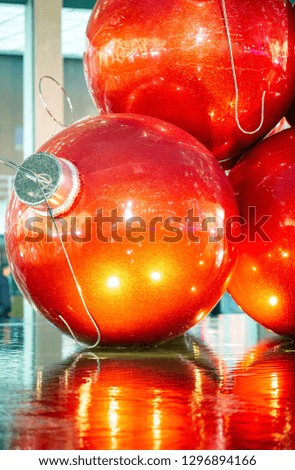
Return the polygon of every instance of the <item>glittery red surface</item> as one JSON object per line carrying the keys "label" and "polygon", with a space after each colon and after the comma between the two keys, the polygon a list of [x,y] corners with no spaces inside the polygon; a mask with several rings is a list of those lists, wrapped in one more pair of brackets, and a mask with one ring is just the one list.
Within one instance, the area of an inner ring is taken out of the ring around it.
{"label": "glittery red surface", "polygon": [[[237,245],[239,251],[238,262],[229,287],[232,295],[243,310],[264,326],[280,334],[295,336],[295,191],[294,187],[295,169],[295,129],[291,128],[265,140],[246,155],[244,159],[230,172],[230,180],[236,194],[241,215],[248,222],[241,229],[246,238],[243,242]],[[262,228],[269,241],[258,234],[256,238],[252,239],[251,231],[255,225],[264,220]],[[247,211],[250,206],[256,208],[256,215],[251,221]],[[260,218],[269,216],[268,220]]]}
{"label": "glittery red surface", "polygon": [[85,56],[85,67],[90,90],[99,108],[106,112],[133,112],[158,117],[173,123],[193,134],[220,160],[238,156],[248,147],[270,131],[285,113],[295,93],[294,82],[295,60],[294,52],[295,38],[295,15],[290,4],[281,0],[249,0],[245,2],[234,0],[226,0],[227,14],[238,85],[238,115],[241,126],[247,131],[253,131],[260,125],[262,109],[262,93],[266,91],[263,127],[251,136],[240,131],[235,118],[235,107],[236,97],[223,12],[220,0],[195,1],[183,0],[106,0],[97,2],[90,19],[87,32],[88,44]]}

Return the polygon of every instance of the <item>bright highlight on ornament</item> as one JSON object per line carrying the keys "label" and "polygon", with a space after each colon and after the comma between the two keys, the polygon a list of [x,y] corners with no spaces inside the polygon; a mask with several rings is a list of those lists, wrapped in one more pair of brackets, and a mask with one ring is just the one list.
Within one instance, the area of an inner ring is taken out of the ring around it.
{"label": "bright highlight on ornament", "polygon": [[112,289],[116,289],[116,288],[120,287],[120,280],[119,278],[115,276],[111,276],[108,280],[107,282],[107,286]]}
{"label": "bright highlight on ornament", "polygon": [[269,304],[272,306],[276,306],[278,303],[278,298],[275,296],[271,296],[269,299]]}
{"label": "bright highlight on ornament", "polygon": [[150,276],[152,280],[157,282],[161,280],[162,278],[162,274],[159,272],[152,272]]}

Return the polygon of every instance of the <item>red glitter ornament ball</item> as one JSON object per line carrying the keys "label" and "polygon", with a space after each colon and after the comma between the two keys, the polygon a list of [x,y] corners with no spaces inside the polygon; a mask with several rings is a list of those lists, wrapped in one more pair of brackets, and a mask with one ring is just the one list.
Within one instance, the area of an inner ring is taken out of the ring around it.
{"label": "red glitter ornament ball", "polygon": [[[290,3],[279,0],[249,0],[245,2],[234,0],[219,1],[163,0],[107,0],[96,2],[87,29],[88,46],[85,55],[85,68],[90,91],[99,108],[106,112],[131,112],[157,117],[177,125],[192,134],[210,150],[218,160],[231,159],[241,155],[244,150],[269,132],[285,113],[295,93],[294,84],[295,62],[294,48],[295,42],[295,16]],[[229,161],[223,165],[232,165]]]}
{"label": "red glitter ornament ball", "polygon": [[[60,189],[49,201],[57,213],[55,219],[65,244],[58,237],[50,217],[46,216],[46,207],[29,207],[13,194],[8,207],[6,241],[8,254],[16,281],[25,295],[48,320],[67,333],[71,330],[80,341],[94,343],[97,338],[97,330],[86,310],[85,304],[100,329],[102,344],[126,344],[159,342],[181,334],[203,318],[217,302],[225,290],[235,259],[235,248],[227,239],[225,231],[227,219],[237,212],[233,191],[218,163],[205,147],[188,134],[172,125],[153,118],[131,115],[109,115],[84,120],[75,124],[49,140],[40,150],[58,157],[68,172],[71,164],[80,180],[79,191],[69,205],[64,199],[70,190],[68,177],[64,174],[64,192]],[[76,277],[78,288],[71,273],[63,246],[67,253]],[[86,305],[79,296],[79,289]]]}
{"label": "red glitter ornament ball", "polygon": [[295,337],[295,189],[294,185],[295,173],[295,129],[291,128],[273,136],[265,140],[248,153],[243,159],[231,172],[229,177],[237,197],[241,217],[242,229],[241,240],[237,245],[239,252],[237,265],[229,287],[230,293],[243,310],[264,326],[279,334]]}

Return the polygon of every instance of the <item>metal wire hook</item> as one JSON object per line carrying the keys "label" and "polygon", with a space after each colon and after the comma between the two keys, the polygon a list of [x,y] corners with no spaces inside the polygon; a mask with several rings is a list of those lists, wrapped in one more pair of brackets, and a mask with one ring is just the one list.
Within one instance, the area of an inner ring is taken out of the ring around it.
{"label": "metal wire hook", "polygon": [[64,87],[54,78],[50,76],[46,75],[45,75],[40,78],[38,86],[39,94],[40,98],[45,109],[48,114],[54,122],[55,124],[65,128],[68,127],[68,126],[55,118],[55,117],[49,109],[43,95],[42,87],[42,83],[44,79],[48,79],[53,81],[62,91],[63,92],[68,104],[71,114],[71,121],[70,125],[74,124],[74,113],[73,109],[72,102]]}
{"label": "metal wire hook", "polygon": [[17,171],[20,171],[26,174],[27,177],[35,182],[37,182],[38,179],[40,183],[46,187],[50,187],[51,183],[52,182],[42,175],[38,175],[38,174],[11,161],[4,157],[0,156],[0,162],[9,167]]}
{"label": "metal wire hook", "polygon": [[[48,211],[54,226],[56,232],[60,242],[65,256],[70,270],[82,303],[85,310],[97,333],[97,338],[96,342],[92,345],[86,345],[86,349],[92,349],[98,346],[100,342],[101,336],[99,327],[90,312],[84,299],[82,291],[77,279],[72,265],[68,254],[63,242],[62,237],[59,231],[51,208],[47,198],[40,183],[37,178],[37,183],[42,194],[45,200]],[[76,337],[68,322],[64,319],[62,315],[59,315],[59,317],[64,323],[67,327],[71,335],[76,343],[81,347],[85,347],[85,344],[81,343]]]}
{"label": "metal wire hook", "polygon": [[221,0],[221,4],[224,18],[226,32],[229,50],[231,65],[234,84],[235,92],[235,117],[236,123],[240,131],[245,134],[252,135],[258,132],[262,127],[264,123],[265,115],[265,101],[266,91],[263,91],[262,95],[261,106],[261,120],[259,125],[256,129],[252,131],[248,131],[243,128],[240,123],[239,118],[239,88],[238,83],[235,66],[233,51],[230,33],[226,4],[226,0]]}

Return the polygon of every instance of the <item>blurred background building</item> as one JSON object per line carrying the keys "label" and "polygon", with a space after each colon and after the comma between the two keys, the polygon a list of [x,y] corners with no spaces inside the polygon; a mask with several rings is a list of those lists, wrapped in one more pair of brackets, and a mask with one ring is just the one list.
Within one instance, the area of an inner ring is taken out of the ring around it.
{"label": "blurred background building", "polygon": [[[34,45],[37,40],[31,32],[27,32],[31,25],[33,16],[32,7],[34,3],[23,0],[7,1],[0,1],[0,133],[0,154],[17,163],[21,163],[25,156],[29,156],[30,152],[25,152],[25,118],[26,108],[25,104],[26,94],[23,90],[28,90],[28,81],[34,81],[32,70],[28,70],[34,58]],[[83,69],[83,53],[85,49],[86,39],[85,30],[95,0],[64,0],[60,17],[61,24],[57,26],[61,31],[61,48],[60,55],[62,62],[63,84],[72,102],[74,111],[74,119],[78,120],[85,116],[97,114],[97,111],[88,92]],[[13,187],[14,172],[1,164],[0,173],[0,260],[1,264],[6,261],[4,240],[5,212],[9,196]],[[11,291],[13,298],[13,317],[23,317],[23,303],[16,285],[11,278]],[[51,82],[44,83],[43,88],[49,108],[58,99],[62,99],[59,90]],[[42,7],[44,16],[49,20],[52,9],[60,2],[45,1],[38,2]],[[71,113],[69,108],[65,103],[64,110],[64,121],[69,124],[71,120]],[[47,57],[48,61],[59,60],[55,57]],[[28,134],[32,131],[28,125]],[[56,78],[53,70],[52,77]],[[51,37],[48,30],[48,39]],[[47,48],[44,44],[39,46]],[[51,24],[53,29],[56,25]]]}

